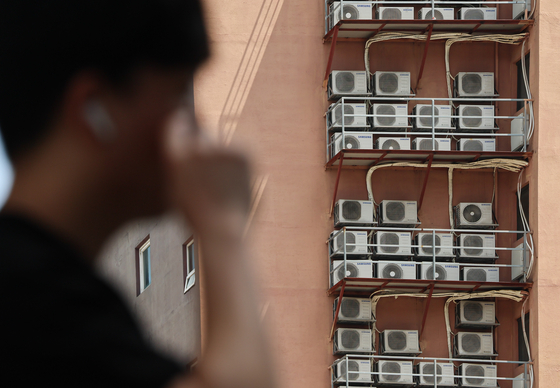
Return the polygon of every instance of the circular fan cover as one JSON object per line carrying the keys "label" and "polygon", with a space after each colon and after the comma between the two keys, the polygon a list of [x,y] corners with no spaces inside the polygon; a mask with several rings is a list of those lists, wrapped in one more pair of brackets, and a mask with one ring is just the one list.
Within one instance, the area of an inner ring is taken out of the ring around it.
{"label": "circular fan cover", "polygon": [[464,141],[462,149],[465,151],[483,151],[483,145],[481,141],[477,140],[469,140],[465,142]]}
{"label": "circular fan cover", "polygon": [[393,94],[397,92],[398,88],[398,76],[394,73],[381,73],[378,79],[379,81],[379,89],[384,93]]}
{"label": "circular fan cover", "polygon": [[[447,274],[445,268],[440,265],[436,265],[435,272],[436,280],[446,280]],[[433,280],[433,266],[430,266],[426,271],[425,277],[429,280]]]}
{"label": "circular fan cover", "polygon": [[[348,360],[348,369],[349,371],[348,376],[348,380],[357,380],[359,377],[359,373],[349,373],[351,372],[355,372],[359,371],[359,366],[357,361],[352,360]],[[341,374],[343,377],[346,373],[346,361],[344,361],[340,363],[341,367]]]}
{"label": "circular fan cover", "polygon": [[400,149],[400,145],[399,144],[396,140],[392,139],[388,139],[384,141],[381,148],[384,149],[394,150],[398,150]]}
{"label": "circular fan cover", "polygon": [[434,373],[434,365],[431,363],[427,364],[425,364],[422,368],[422,372],[423,378],[426,383],[433,384],[435,380],[435,374],[439,375],[438,376],[437,381],[439,384],[442,380],[442,369],[440,365],[436,365],[436,373]]}
{"label": "circular fan cover", "polygon": [[[423,150],[437,150],[439,149],[439,145],[437,141],[436,140],[433,144],[432,141],[432,139],[422,139],[421,141],[420,139],[420,144],[418,149]],[[433,145],[435,147],[432,147],[432,143]]]}
{"label": "circular fan cover", "polygon": [[435,13],[435,17],[432,16],[432,12],[430,9],[430,11],[426,13],[425,17],[426,21],[428,19],[434,20],[433,19],[439,20],[443,20],[443,15],[440,10],[435,10],[434,15]]}
{"label": "circular fan cover", "polygon": [[348,232],[344,233],[344,232],[339,234],[337,238],[337,242],[338,252],[344,252],[344,235],[346,235],[346,251],[347,253],[352,252],[355,250],[356,246],[350,245],[347,244],[354,244],[356,243],[356,239],[355,234],[351,232]]}
{"label": "circular fan cover", "polygon": [[[432,234],[424,234],[421,239],[422,251],[427,254],[433,254],[433,246],[434,246]],[[435,236],[435,245],[439,248],[435,248],[436,250],[436,254],[439,254],[441,250],[442,249],[438,246],[441,246],[441,241],[440,236],[436,235]]]}
{"label": "circular fan cover", "polygon": [[479,365],[468,365],[465,370],[464,376],[470,376],[465,378],[469,385],[475,385],[473,386],[481,385],[485,382],[483,378],[474,378],[477,377],[484,377],[485,375],[485,371],[483,367]]}
{"label": "circular fan cover", "polygon": [[[419,111],[419,115],[424,116],[430,116],[428,117],[420,117],[420,122],[423,126],[427,127],[431,127],[432,125],[432,106],[422,106]],[[439,109],[436,107],[434,107],[434,116],[440,116],[439,115]],[[435,125],[437,126],[439,122],[439,118],[435,117]]]}
{"label": "circular fan cover", "polygon": [[385,216],[391,221],[400,221],[404,220],[405,216],[405,206],[402,202],[398,202],[394,201],[392,202],[387,202],[385,205]]}
{"label": "circular fan cover", "polygon": [[474,268],[476,269],[469,269],[467,272],[467,281],[470,281],[485,282],[487,278],[486,275],[486,271],[483,271],[485,270],[478,268]]}
{"label": "circular fan cover", "polygon": [[476,249],[478,248],[482,248],[483,246],[483,241],[482,237],[478,236],[468,236],[463,239],[463,248],[464,252],[468,255],[475,256],[479,256],[483,253],[483,249]]}
{"label": "circular fan cover", "polygon": [[479,207],[475,205],[468,205],[464,207],[462,214],[464,219],[469,222],[474,223],[478,222],[481,218],[482,214],[480,207]]}
{"label": "circular fan cover", "polygon": [[[398,252],[399,248],[399,236],[395,233],[386,232],[381,234],[379,244],[380,242],[380,250],[384,253],[394,253]],[[386,266],[385,268],[391,267],[391,264]],[[400,270],[400,267],[396,266],[399,270]],[[384,276],[387,277],[389,276]]]}
{"label": "circular fan cover", "polygon": [[[350,105],[346,104],[344,106],[344,125],[349,125],[353,124],[355,118],[352,116],[347,116],[349,115],[353,115],[354,113],[354,107]],[[335,120],[335,124],[341,125],[340,124],[342,123],[342,119],[341,114],[342,109],[341,105],[337,105],[334,111]]]}
{"label": "circular fan cover", "polygon": [[470,353],[476,353],[480,351],[481,347],[481,343],[480,336],[476,334],[470,334],[470,333],[462,336],[461,341],[461,346],[464,351]]}
{"label": "circular fan cover", "polygon": [[405,333],[401,331],[390,331],[387,337],[387,343],[391,350],[396,351],[401,351],[405,349],[407,345],[407,337]]}
{"label": "circular fan cover", "polygon": [[[391,105],[380,105],[376,107],[376,114],[379,115],[390,115],[395,116],[396,112],[395,108]],[[376,119],[380,126],[393,126],[396,121],[396,117],[376,117]]]}
{"label": "circular fan cover", "polygon": [[477,302],[465,302],[463,306],[463,313],[465,318],[470,321],[477,322],[482,320],[483,316],[483,309],[481,303]]}
{"label": "circular fan cover", "polygon": [[383,13],[381,19],[388,20],[398,20],[402,19],[402,15],[401,11],[397,8],[388,8],[384,10],[383,9]]}
{"label": "circular fan cover", "polygon": [[359,149],[359,142],[357,138],[353,136],[345,135],[344,138],[344,145],[342,142],[342,138],[339,142],[338,145],[339,149]]}
{"label": "circular fan cover", "polygon": [[401,279],[403,275],[401,267],[395,264],[388,264],[383,268],[382,275],[383,273],[383,278],[392,279]]}
{"label": "circular fan cover", "polygon": [[360,304],[358,300],[354,299],[348,299],[346,298],[342,300],[341,308],[341,312],[344,317],[351,318],[355,318],[359,316],[360,310]]}
{"label": "circular fan cover", "polygon": [[337,271],[338,279],[343,279],[347,277],[352,278],[354,278],[358,277],[358,269],[355,265],[347,263],[346,266],[346,273],[344,270],[344,265],[342,264]]}
{"label": "circular fan cover", "polygon": [[464,20],[483,20],[484,18],[484,13],[482,10],[478,9],[468,9],[464,14]]}
{"label": "circular fan cover", "polygon": [[[482,111],[480,107],[474,106],[468,106],[462,110],[462,116],[470,116],[473,118],[462,118],[462,119],[464,126],[471,128],[475,128],[480,126],[482,122]],[[474,117],[471,116],[476,116]]]}
{"label": "circular fan cover", "polygon": [[340,92],[352,92],[355,87],[355,77],[353,73],[349,72],[338,72],[335,77],[335,81],[336,89]]}
{"label": "circular fan cover", "polygon": [[361,203],[358,201],[345,201],[342,205],[342,215],[345,220],[352,221],[356,221],[360,219],[361,217]]}
{"label": "circular fan cover", "polygon": [[355,349],[359,347],[360,343],[360,336],[357,330],[344,330],[341,335],[341,343],[344,348],[349,349]]}
{"label": "circular fan cover", "polygon": [[472,74],[467,74],[463,75],[461,80],[463,92],[469,94],[477,94],[481,92],[482,88],[482,78],[479,74],[475,74],[471,73]]}
{"label": "circular fan cover", "polygon": [[352,5],[345,5],[343,8],[343,15],[344,19],[349,19],[351,20],[358,19],[359,12],[358,12],[357,8]]}
{"label": "circular fan cover", "polygon": [[[386,362],[382,365],[381,369],[381,373],[394,373],[396,374],[401,373],[401,368],[399,363],[395,362]],[[398,375],[382,375],[383,379],[386,381],[396,381],[400,380],[400,376]]]}

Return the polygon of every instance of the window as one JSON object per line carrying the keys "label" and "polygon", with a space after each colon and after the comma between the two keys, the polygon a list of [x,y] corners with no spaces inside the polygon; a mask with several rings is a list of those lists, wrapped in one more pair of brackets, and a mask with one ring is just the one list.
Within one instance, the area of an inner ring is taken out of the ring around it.
{"label": "window", "polygon": [[[521,196],[520,198],[523,211],[525,216],[528,221],[529,219],[529,183],[521,189]],[[517,201],[517,231],[524,231],[519,205],[519,201]],[[523,238],[523,233],[517,233],[517,239]]]}
{"label": "window", "polygon": [[136,249],[136,262],[137,284],[137,295],[140,295],[151,283],[151,257],[150,240],[148,235]]}
{"label": "window", "polygon": [[195,282],[195,263],[196,259],[195,252],[195,247],[194,238],[191,237],[183,246],[183,252],[184,286],[184,293],[194,286]]}
{"label": "window", "polygon": [[[518,351],[519,361],[530,361],[525,341],[523,334],[523,329],[521,319],[521,317],[517,319],[518,327]],[[530,331],[529,324],[529,313],[525,313],[524,317],[525,319],[525,327],[527,334],[527,340],[530,341],[530,337],[529,335]]]}
{"label": "window", "polygon": [[[524,99],[528,98],[528,94],[525,85],[523,77],[523,73],[522,69],[521,60],[516,63],[517,69],[517,99]],[[525,55],[525,64],[527,75],[527,80],[529,81],[530,58],[530,54]],[[517,101],[517,111],[523,109],[524,103],[523,101]]]}

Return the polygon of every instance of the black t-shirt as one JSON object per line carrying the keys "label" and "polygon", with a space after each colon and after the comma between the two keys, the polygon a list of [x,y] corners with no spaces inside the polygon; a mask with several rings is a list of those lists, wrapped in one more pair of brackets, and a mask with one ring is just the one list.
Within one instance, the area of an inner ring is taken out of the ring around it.
{"label": "black t-shirt", "polygon": [[157,353],[143,338],[137,324],[122,300],[117,294],[72,247],[32,222],[24,218],[11,215],[0,215],[0,385],[14,387],[18,386],[41,387],[163,387],[182,371],[179,365]]}

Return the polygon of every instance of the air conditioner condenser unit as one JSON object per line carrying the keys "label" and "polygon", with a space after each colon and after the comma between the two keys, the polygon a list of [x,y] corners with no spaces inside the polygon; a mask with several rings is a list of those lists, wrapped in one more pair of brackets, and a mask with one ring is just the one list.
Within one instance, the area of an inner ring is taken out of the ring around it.
{"label": "air conditioner condenser unit", "polygon": [[346,270],[345,268],[343,260],[334,260],[332,263],[333,272],[331,274],[331,282],[330,286],[332,287],[342,280],[346,278],[373,278],[373,262],[366,260],[346,260]]}
{"label": "air conditioner condenser unit", "polygon": [[333,354],[337,355],[341,354],[356,353],[373,353],[372,336],[372,331],[367,329],[360,329],[340,328],[336,330],[333,343]]}
{"label": "air conditioner condenser unit", "polygon": [[523,276],[527,271],[529,262],[529,254],[528,249],[524,243],[523,243],[514,248],[516,249],[511,252],[511,264],[515,266],[511,268],[511,280],[522,280]]}
{"label": "air conditioner condenser unit", "polygon": [[455,356],[459,358],[464,357],[487,357],[494,356],[494,350],[493,333],[465,332],[458,332],[455,338],[456,345],[455,349],[456,353]]}
{"label": "air conditioner condenser unit", "polygon": [[[444,281],[460,281],[460,269],[459,264],[451,263],[436,263],[435,268],[435,280]],[[421,280],[434,280],[434,268],[432,262],[421,262]]]}
{"label": "air conditioner condenser unit", "polygon": [[495,94],[494,72],[459,72],[455,78],[457,97],[493,97]]}
{"label": "air conditioner condenser unit", "polygon": [[408,361],[381,360],[374,364],[375,380],[380,385],[385,385],[408,386],[413,384],[413,366],[412,362]]}
{"label": "air conditioner condenser unit", "polygon": [[496,151],[496,143],[495,139],[487,138],[460,138],[457,143],[457,149],[460,151],[483,152],[492,152]]}
{"label": "air conditioner condenser unit", "polygon": [[368,232],[364,231],[346,230],[340,230],[331,232],[330,241],[330,257],[343,256],[345,254],[348,256],[365,256],[369,254],[370,250],[368,246]]}
{"label": "air conditioner condenser unit", "polygon": [[455,16],[455,12],[454,8],[435,8],[433,13],[431,7],[423,7],[418,13],[418,19],[425,20],[454,20]]}
{"label": "air conditioner condenser unit", "polygon": [[393,150],[411,150],[411,145],[410,138],[406,138],[384,137],[378,137],[375,143],[374,149]]}
{"label": "air conditioner condenser unit", "polygon": [[409,72],[376,71],[372,77],[372,92],[374,96],[407,96],[411,95],[411,85],[410,80],[411,76]]}
{"label": "air conditioner condenser unit", "polygon": [[496,377],[497,377],[497,368],[495,365],[463,363],[459,367],[459,373],[461,384],[461,386],[468,387],[498,388]]}
{"label": "air conditioner condenser unit", "polygon": [[526,9],[529,14],[531,11],[531,6],[532,8],[531,0],[525,0],[526,2],[525,4],[523,3],[512,4],[512,19],[524,19],[525,17],[525,11]]}
{"label": "air conditioner condenser unit", "polygon": [[461,233],[457,239],[458,253],[459,259],[477,259],[481,260],[496,259],[497,257],[495,248],[496,244],[496,237],[492,234],[473,234]]}
{"label": "air conditioner condenser unit", "polygon": [[462,275],[463,281],[484,282],[499,282],[499,267],[462,267]]}
{"label": "air conditioner condenser unit", "polygon": [[436,105],[432,106],[431,104],[417,104],[413,109],[412,115],[413,117],[414,129],[417,131],[432,131],[432,124],[436,132],[444,132],[453,129],[452,122],[452,110],[450,105]]}
{"label": "air conditioner condenser unit", "polygon": [[347,96],[351,97],[364,96],[362,97],[368,96],[368,89],[366,71],[332,71],[329,77],[328,84],[328,99],[331,101],[335,101],[342,97]]}
{"label": "air conditioner condenser unit", "polygon": [[377,256],[412,256],[412,241],[410,232],[388,231],[378,231],[375,235],[375,252]]}
{"label": "air conditioner condenser unit", "polygon": [[[451,139],[447,138],[420,138],[418,137],[412,140],[412,150],[436,151],[451,151]],[[435,139],[435,142],[431,141]]]}
{"label": "air conditioner condenser unit", "polygon": [[481,229],[496,227],[493,221],[492,204],[490,203],[473,203],[463,202],[454,207],[455,219],[455,224],[456,228],[468,228]]}
{"label": "air conditioner condenser unit", "polygon": [[421,232],[416,235],[414,244],[419,246],[415,249],[416,256],[423,259],[428,258],[432,258],[434,255],[434,245],[435,247],[435,258],[443,258],[454,257],[455,255],[453,247],[453,235],[450,233],[436,233],[434,234],[426,232]]}
{"label": "air conditioner condenser unit", "polygon": [[371,366],[371,360],[349,359],[342,358],[342,359],[337,360],[333,366],[334,378],[334,384],[339,385],[349,383],[372,383]]}
{"label": "air conditioner condenser unit", "polygon": [[488,328],[495,326],[496,318],[496,313],[495,302],[468,300],[460,301],[456,309],[456,327],[479,328]]}
{"label": "air conditioner condenser unit", "polygon": [[495,129],[494,120],[494,105],[459,105],[458,111],[459,110],[457,126],[457,131],[468,132],[481,132],[486,133],[491,132]]}
{"label": "air conditioner condenser unit", "polygon": [[387,262],[381,261],[377,263],[377,278],[390,279],[416,279],[416,263],[405,261],[407,262]]}
{"label": "air conditioner condenser unit", "polygon": [[417,386],[421,387],[425,386],[430,387],[434,387],[437,381],[437,387],[447,388],[456,386],[454,372],[454,365],[451,363],[436,363],[434,366],[434,362],[420,362],[417,366],[417,374],[419,375],[417,379]]}
{"label": "air conditioner condenser unit", "polygon": [[343,150],[373,150],[373,136],[371,133],[361,132],[353,132],[345,131],[342,133],[336,133],[331,136],[331,157],[333,157]]}
{"label": "air conditioner condenser unit", "polygon": [[417,330],[385,330],[380,333],[380,354],[385,355],[406,355],[415,356],[421,353],[419,345],[419,336]]}
{"label": "air conditioner condenser unit", "polygon": [[475,8],[469,7],[463,7],[459,9],[459,19],[464,20],[497,20],[497,9],[494,7]]}
{"label": "air conditioner condenser unit", "polygon": [[389,200],[383,200],[379,206],[379,223],[384,226],[401,226],[399,227],[413,226],[418,223],[417,216],[417,201],[411,201]]}
{"label": "air conditioner condenser unit", "polygon": [[343,106],[342,103],[336,103],[331,105],[332,109],[327,116],[327,126],[329,130],[338,131],[342,129],[344,123],[344,130],[351,129],[367,129],[369,126],[367,118],[367,109],[365,103],[348,103],[344,102],[344,114],[342,114],[343,110]]}
{"label": "air conditioner condenser unit", "polygon": [[[373,321],[371,307],[371,300],[368,298],[362,298],[344,297],[340,306],[337,322],[363,323]],[[336,313],[340,299],[340,298],[336,298],[333,307],[333,317]]]}
{"label": "air conditioner condenser unit", "polygon": [[511,120],[511,129],[510,133],[512,136],[510,137],[511,141],[511,152],[518,151],[522,151],[523,147],[527,145],[524,139],[526,137],[527,119],[523,114],[519,114],[516,118]]}
{"label": "air conditioner condenser unit", "polygon": [[519,375],[518,375],[512,383],[512,388],[523,388],[530,387],[530,381],[528,377],[524,374],[523,373]]}
{"label": "air conditioner condenser unit", "polygon": [[357,1],[344,1],[344,6],[342,9],[340,1],[334,1],[330,6],[330,28],[332,29],[339,21],[344,20],[373,20],[373,5],[365,2]]}
{"label": "air conditioner condenser unit", "polygon": [[363,225],[370,226],[374,223],[373,216],[373,201],[355,200],[341,199],[336,202],[333,213],[334,213],[334,227]]}
{"label": "air conditioner condenser unit", "polygon": [[377,130],[389,129],[393,131],[403,129],[408,127],[408,105],[406,104],[372,104],[372,111],[371,126]]}
{"label": "air conditioner condenser unit", "polygon": [[379,6],[377,13],[377,19],[382,20],[414,20],[414,7],[387,7]]}

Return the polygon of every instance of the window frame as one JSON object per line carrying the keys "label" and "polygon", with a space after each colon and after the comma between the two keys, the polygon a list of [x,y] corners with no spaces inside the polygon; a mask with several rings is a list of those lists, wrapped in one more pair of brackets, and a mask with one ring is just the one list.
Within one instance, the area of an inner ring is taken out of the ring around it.
{"label": "window frame", "polygon": [[[186,294],[189,290],[193,288],[196,283],[196,262],[197,254],[196,252],[197,246],[193,235],[182,245],[183,251],[183,293]],[[192,267],[194,268],[190,268],[190,260],[188,259],[192,259]],[[193,257],[191,258],[191,253]]]}
{"label": "window frame", "polygon": [[[149,234],[135,249],[136,255],[136,274],[137,296],[144,292],[152,283],[151,262],[151,242]],[[144,253],[148,250],[148,257],[147,255],[148,265],[148,284],[145,284],[145,275],[144,270],[145,266],[144,263],[145,257]]]}

